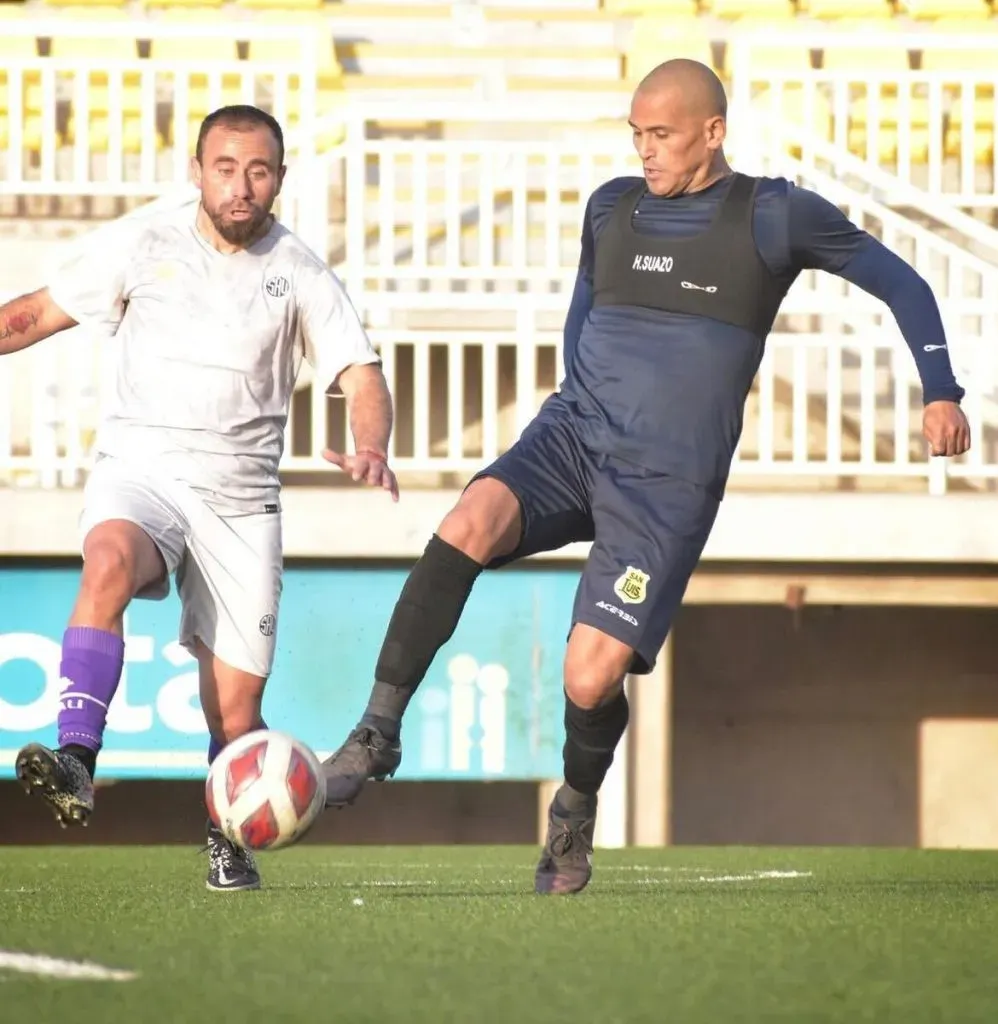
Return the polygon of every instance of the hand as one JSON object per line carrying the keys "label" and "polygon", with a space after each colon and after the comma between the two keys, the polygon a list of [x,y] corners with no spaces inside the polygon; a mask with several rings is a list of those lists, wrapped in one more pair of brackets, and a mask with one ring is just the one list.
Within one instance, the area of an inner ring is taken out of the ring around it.
{"label": "hand", "polygon": [[345,472],[349,473],[354,481],[362,481],[371,486],[380,486],[390,492],[395,503],[399,500],[399,488],[394,474],[388,466],[386,457],[373,451],[362,450],[351,456],[325,449],[322,457]]}
{"label": "hand", "polygon": [[970,447],[970,429],[967,419],[958,403],[946,400],[932,401],[925,406],[923,414],[923,434],[929,444],[929,449],[932,456],[955,456],[965,453]]}

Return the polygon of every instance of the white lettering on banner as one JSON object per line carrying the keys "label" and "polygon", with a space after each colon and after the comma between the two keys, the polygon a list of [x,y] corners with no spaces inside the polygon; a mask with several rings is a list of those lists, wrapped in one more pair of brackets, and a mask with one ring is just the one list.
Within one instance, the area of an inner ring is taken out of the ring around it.
{"label": "white lettering on banner", "polygon": [[506,695],[509,685],[509,673],[503,666],[496,664],[483,665],[478,674],[477,683],[482,696],[479,706],[479,712],[482,729],[481,737],[482,763],[483,772],[491,774],[501,773],[505,767],[506,741]]}
{"label": "white lettering on banner", "polygon": [[0,697],[0,729],[18,732],[34,732],[48,726],[56,717],[62,685],[60,671],[61,645],[44,636],[28,633],[0,633],[0,670],[7,663],[19,660],[32,661],[41,668],[45,676],[45,690],[36,700],[28,704],[13,704]]}
{"label": "white lettering on banner", "polygon": [[153,726],[153,709],[148,706],[128,704],[128,665],[133,664],[142,664],[152,662],[155,657],[155,645],[153,637],[145,635],[129,636],[127,615],[124,619],[124,636],[125,642],[124,665],[119,686],[109,708],[107,716],[107,730],[122,733],[140,733],[148,731]]}
{"label": "white lettering on banner", "polygon": [[[157,695],[156,706],[160,718],[167,727],[176,732],[192,734],[206,733],[207,729],[199,701],[199,676],[196,667],[193,671],[174,676],[161,687]],[[176,667],[196,661],[180,643],[175,641],[163,648],[163,656],[172,665]]]}
{"label": "white lettering on banner", "polygon": [[[123,733],[141,733],[151,729],[157,717],[165,727],[175,732],[190,734],[208,734],[199,703],[197,671],[186,671],[168,678],[158,686],[153,701],[144,704],[128,702],[128,665],[153,663],[156,659],[155,638],[147,635],[130,635],[125,617],[125,664],[118,689],[110,705],[107,720],[108,730]],[[28,703],[16,703],[0,695],[0,731],[34,733],[55,723],[58,712],[61,692],[65,684],[60,672],[61,644],[49,637],[32,633],[0,633],[0,671],[8,663],[22,660],[32,662],[42,670],[45,678],[45,689]],[[164,646],[160,654],[168,665],[178,668],[196,665],[196,660],[176,641]]]}
{"label": "white lettering on banner", "polygon": [[450,733],[450,769],[457,771],[469,771],[471,752],[473,743],[471,733],[476,718],[474,685],[479,669],[477,661],[472,655],[460,654],[450,660],[447,667],[447,674],[450,681],[451,726]]}
{"label": "white lettering on banner", "polygon": [[501,664],[487,664],[482,667],[472,655],[460,654],[450,659],[446,671],[450,680],[450,770],[467,772],[471,767],[471,755],[476,743],[480,746],[483,773],[498,774],[505,770],[506,741],[506,694],[509,684],[509,671]]}

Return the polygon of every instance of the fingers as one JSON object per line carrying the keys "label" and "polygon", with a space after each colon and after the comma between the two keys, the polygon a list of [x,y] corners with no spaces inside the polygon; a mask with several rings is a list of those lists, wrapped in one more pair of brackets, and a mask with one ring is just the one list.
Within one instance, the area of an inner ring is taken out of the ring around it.
{"label": "fingers", "polygon": [[367,474],[367,483],[372,486],[379,486],[390,493],[394,501],[398,502],[399,494],[397,481],[394,474],[388,466],[375,460],[371,464]]}
{"label": "fingers", "polygon": [[389,492],[395,502],[399,501],[399,491],[397,479],[391,469],[382,460],[365,456],[347,456],[326,448],[322,454],[324,459],[349,474],[354,482],[362,482],[369,486],[380,487]]}
{"label": "fingers", "polygon": [[934,457],[952,457],[964,454],[970,447],[970,438],[969,427],[962,426],[955,429],[927,432],[926,437],[929,443],[930,454]]}
{"label": "fingers", "polygon": [[938,403],[935,408],[928,406],[923,426],[923,433],[928,443],[931,457],[952,457],[964,454],[971,446],[970,428],[966,416],[959,408],[941,404],[942,412]]}

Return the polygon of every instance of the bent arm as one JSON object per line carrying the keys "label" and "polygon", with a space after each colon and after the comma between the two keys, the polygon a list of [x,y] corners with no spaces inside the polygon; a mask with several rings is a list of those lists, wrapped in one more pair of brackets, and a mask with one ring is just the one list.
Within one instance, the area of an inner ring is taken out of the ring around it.
{"label": "bent arm", "polygon": [[378,363],[351,364],[341,372],[336,383],[346,401],[350,426],[357,452],[373,453],[387,462],[389,442],[393,423],[393,403],[382,369]]}
{"label": "bent arm", "polygon": [[25,349],[59,332],[76,326],[77,322],[56,304],[47,287],[34,292],[18,297],[0,307],[0,356]]}
{"label": "bent arm", "polygon": [[956,381],[949,356],[946,337],[937,302],[930,286],[915,269],[872,237],[867,246],[858,252],[839,270],[838,275],[886,304],[891,312],[916,364],[923,390],[923,403],[927,405],[935,401],[959,402],[964,397],[964,390]]}
{"label": "bent arm", "polygon": [[922,384],[924,405],[939,401],[959,402],[965,393],[955,379],[938,306],[930,286],[914,268],[868,233],[853,223],[835,206],[814,192],[798,188],[791,192],[790,219],[790,248],[797,267],[819,269],[843,278],[884,303],[888,306],[911,353]]}

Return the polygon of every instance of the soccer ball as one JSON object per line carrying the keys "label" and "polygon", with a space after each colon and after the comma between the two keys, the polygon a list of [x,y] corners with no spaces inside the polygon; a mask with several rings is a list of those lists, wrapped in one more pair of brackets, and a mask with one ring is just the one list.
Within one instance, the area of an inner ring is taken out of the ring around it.
{"label": "soccer ball", "polygon": [[210,818],[229,840],[240,847],[254,851],[275,850],[293,844],[305,834],[325,805],[326,793],[325,778],[317,757],[308,746],[286,733],[264,729],[249,733],[228,744],[212,762],[206,782],[206,802]]}

